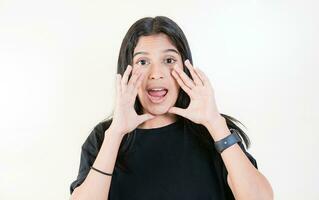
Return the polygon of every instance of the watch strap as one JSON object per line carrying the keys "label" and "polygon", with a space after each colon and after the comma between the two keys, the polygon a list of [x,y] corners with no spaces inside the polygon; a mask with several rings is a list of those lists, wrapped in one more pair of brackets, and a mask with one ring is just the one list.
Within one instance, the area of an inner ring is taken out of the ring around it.
{"label": "watch strap", "polygon": [[216,149],[218,153],[222,153],[224,150],[237,143],[242,141],[241,138],[238,133],[237,130],[233,129],[229,129],[231,133],[231,134],[220,140],[214,143]]}

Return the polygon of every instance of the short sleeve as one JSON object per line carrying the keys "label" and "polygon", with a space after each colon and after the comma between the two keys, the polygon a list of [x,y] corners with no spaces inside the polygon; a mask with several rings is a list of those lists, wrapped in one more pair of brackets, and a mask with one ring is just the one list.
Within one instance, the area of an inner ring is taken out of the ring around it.
{"label": "short sleeve", "polygon": [[97,124],[99,125],[96,125],[82,145],[81,149],[80,164],[78,174],[76,180],[73,181],[70,186],[70,194],[72,194],[75,188],[81,185],[84,181],[88,174],[90,170],[90,168],[93,164],[96,158],[103,141],[104,137],[104,132],[105,132],[101,123]]}
{"label": "short sleeve", "polygon": [[[243,142],[240,142],[238,143],[241,148],[244,152],[250,161],[255,167],[257,169],[258,169],[257,162],[253,156],[249,153],[246,150],[243,144],[241,143]],[[228,185],[227,178],[228,173],[225,165],[223,164],[222,170],[223,180],[226,185]]]}

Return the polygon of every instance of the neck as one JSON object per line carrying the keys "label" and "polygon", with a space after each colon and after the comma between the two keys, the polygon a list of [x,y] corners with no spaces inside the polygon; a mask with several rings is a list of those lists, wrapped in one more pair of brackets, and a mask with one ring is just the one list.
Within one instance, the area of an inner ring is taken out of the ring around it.
{"label": "neck", "polygon": [[169,113],[165,113],[167,114],[159,115],[158,115],[154,118],[146,121],[138,126],[138,128],[146,129],[157,128],[165,126],[173,123],[177,121],[177,116],[175,114]]}

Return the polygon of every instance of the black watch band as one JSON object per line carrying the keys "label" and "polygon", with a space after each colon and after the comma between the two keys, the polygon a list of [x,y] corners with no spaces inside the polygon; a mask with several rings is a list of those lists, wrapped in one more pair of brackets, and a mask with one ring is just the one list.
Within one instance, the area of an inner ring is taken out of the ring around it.
{"label": "black watch band", "polygon": [[229,129],[231,133],[231,134],[224,138],[214,143],[216,149],[218,153],[222,153],[224,150],[233,145],[237,143],[242,141],[241,138],[235,129]]}

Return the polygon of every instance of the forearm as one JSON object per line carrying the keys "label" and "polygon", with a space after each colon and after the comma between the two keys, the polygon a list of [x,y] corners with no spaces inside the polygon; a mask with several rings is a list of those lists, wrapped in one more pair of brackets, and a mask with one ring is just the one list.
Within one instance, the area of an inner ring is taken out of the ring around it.
{"label": "forearm", "polygon": [[[72,194],[71,199],[79,199],[83,200],[88,199],[99,199],[103,200],[107,199],[110,187],[111,181],[112,176],[104,175],[96,171],[91,169],[88,174],[84,182],[80,186],[76,188]],[[114,168],[119,148],[122,138],[119,134],[115,133],[116,129],[115,131],[111,128],[105,132],[105,137],[99,152],[93,165],[96,168],[102,171],[109,173],[113,173]]]}
{"label": "forearm", "polygon": [[[221,154],[222,159],[225,165],[228,172],[228,178],[227,176],[228,183],[236,199],[246,199],[244,200],[256,199],[260,200],[265,199],[273,199],[273,192],[271,186],[267,180],[253,165],[238,144],[236,144],[224,150]],[[216,124],[209,123],[211,124],[206,126],[216,142],[217,141],[225,137],[231,133],[227,126],[225,119],[221,119],[217,122],[213,122]]]}
{"label": "forearm", "polygon": [[255,168],[237,143],[222,152],[221,155],[224,163],[228,172],[228,176],[227,178],[232,191],[236,199],[243,199],[247,200],[252,199],[257,200],[269,199],[273,199],[273,193],[270,185],[266,178]]}

